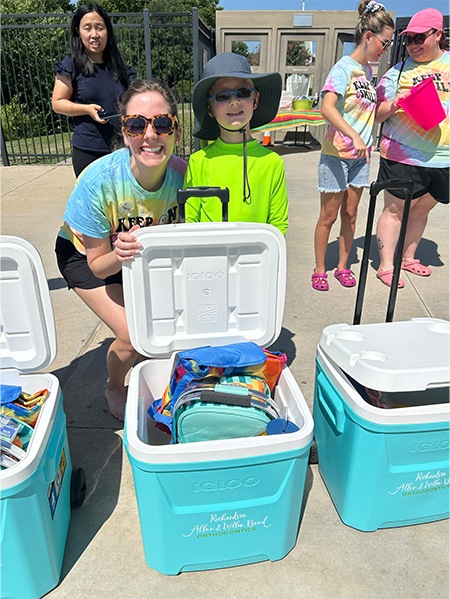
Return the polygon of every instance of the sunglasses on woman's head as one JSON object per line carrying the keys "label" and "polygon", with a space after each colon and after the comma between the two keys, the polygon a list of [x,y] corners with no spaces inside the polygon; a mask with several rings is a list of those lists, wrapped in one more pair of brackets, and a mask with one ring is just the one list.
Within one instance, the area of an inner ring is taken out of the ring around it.
{"label": "sunglasses on woman's head", "polygon": [[122,124],[127,134],[132,137],[144,135],[148,126],[151,126],[156,135],[171,135],[179,121],[176,116],[171,114],[160,114],[150,118],[140,115],[130,115],[122,116]]}
{"label": "sunglasses on woman's head", "polygon": [[406,35],[405,34],[404,40],[407,47],[414,43],[416,45],[422,45],[428,37],[429,37],[435,33],[436,33],[436,30],[432,29],[432,30],[425,34],[426,33],[419,33],[412,36]]}
{"label": "sunglasses on woman's head", "polygon": [[219,103],[229,101],[234,95],[239,99],[247,99],[251,98],[252,93],[257,90],[254,88],[245,87],[241,87],[234,90],[229,90],[227,89],[221,90],[214,94],[207,99],[213,99]]}

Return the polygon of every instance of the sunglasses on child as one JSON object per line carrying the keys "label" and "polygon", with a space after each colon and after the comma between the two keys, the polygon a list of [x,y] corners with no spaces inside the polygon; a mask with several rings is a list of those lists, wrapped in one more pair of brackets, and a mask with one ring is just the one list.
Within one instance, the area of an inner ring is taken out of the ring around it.
{"label": "sunglasses on child", "polygon": [[178,124],[178,120],[176,116],[171,114],[160,114],[150,118],[140,115],[127,115],[122,117],[122,124],[127,134],[131,137],[143,136],[150,125],[156,135],[171,135]]}
{"label": "sunglasses on child", "polygon": [[255,88],[241,87],[234,90],[229,90],[227,89],[221,90],[211,96],[207,99],[213,99],[217,102],[220,103],[229,101],[234,95],[239,99],[249,99],[256,90]]}
{"label": "sunglasses on child", "polygon": [[429,37],[435,33],[436,33],[436,30],[432,29],[432,30],[425,34],[426,33],[419,33],[412,36],[406,35],[405,34],[404,40],[407,47],[414,43],[416,45],[422,45],[428,37]]}

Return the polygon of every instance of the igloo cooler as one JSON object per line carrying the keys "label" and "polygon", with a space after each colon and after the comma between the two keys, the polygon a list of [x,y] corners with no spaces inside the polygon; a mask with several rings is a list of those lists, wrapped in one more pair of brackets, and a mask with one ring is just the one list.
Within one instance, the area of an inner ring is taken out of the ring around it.
{"label": "igloo cooler", "polygon": [[141,354],[156,358],[139,363],[131,372],[126,409],[124,444],[132,467],[146,561],[149,566],[164,574],[221,568],[283,558],[295,545],[299,528],[313,424],[312,418],[301,392],[289,369],[285,366],[275,391],[275,399],[282,412],[300,428],[297,432],[257,437],[177,444],[170,444],[170,437],[156,428],[147,411],[152,401],[161,397],[170,377],[174,352],[194,347],[251,341],[265,347],[273,343],[280,333],[284,306],[286,267],[285,239],[273,226],[250,223],[194,223],[140,229],[136,234],[143,247],[141,255],[123,267],[125,305],[133,345]]}
{"label": "igloo cooler", "polygon": [[[449,371],[450,323],[444,320],[429,318],[415,318],[409,321],[358,325],[336,324],[325,328],[317,348],[314,405],[315,438],[317,445],[319,470],[339,515],[345,524],[362,531],[424,523],[447,518],[449,513]],[[389,408],[374,406],[371,397],[384,397]]]}
{"label": "igloo cooler", "polygon": [[31,394],[48,388],[49,394],[42,407],[24,458],[15,465],[0,471],[1,533],[1,557],[0,586],[2,599],[38,599],[58,585],[70,521],[71,476],[72,472],[62,395],[58,379],[52,374],[38,372],[50,365],[56,354],[56,338],[53,315],[47,281],[40,256],[33,246],[23,239],[10,236],[0,236],[0,278],[1,314],[0,350],[2,368],[1,384],[20,386],[24,392]]}

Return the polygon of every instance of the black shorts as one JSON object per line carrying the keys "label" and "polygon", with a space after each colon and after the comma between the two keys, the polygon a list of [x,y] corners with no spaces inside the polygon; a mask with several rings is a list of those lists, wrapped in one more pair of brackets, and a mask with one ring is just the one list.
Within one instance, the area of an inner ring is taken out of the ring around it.
{"label": "black shorts", "polygon": [[111,152],[100,152],[85,150],[80,149],[72,146],[72,164],[74,172],[77,178],[85,168],[90,164],[99,158],[105,156]]}
{"label": "black shorts", "polygon": [[[428,193],[437,201],[444,204],[449,204],[449,168],[435,168],[416,166],[397,162],[380,158],[380,163],[377,181],[381,182],[388,181],[392,182],[396,181],[413,180],[415,185],[412,198],[416,199]],[[388,190],[392,195],[400,199],[405,199],[406,195],[405,190]]]}
{"label": "black shorts", "polygon": [[58,236],[56,242],[55,249],[59,269],[69,288],[92,289],[111,284],[117,283],[122,285],[122,270],[116,274],[108,277],[104,280],[96,277],[92,272],[88,264],[86,256],[77,251],[73,244],[67,239]]}

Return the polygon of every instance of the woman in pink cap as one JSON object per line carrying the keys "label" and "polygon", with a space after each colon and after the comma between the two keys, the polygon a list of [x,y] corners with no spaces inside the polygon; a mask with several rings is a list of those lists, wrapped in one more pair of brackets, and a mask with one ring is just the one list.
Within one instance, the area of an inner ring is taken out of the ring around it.
{"label": "woman in pink cap", "polygon": [[[402,269],[419,276],[429,276],[432,270],[415,258],[416,250],[426,226],[429,212],[439,203],[449,204],[449,159],[450,54],[445,51],[446,39],[444,34],[443,15],[436,9],[426,8],[413,16],[402,34],[408,55],[406,59],[388,70],[377,87],[377,122],[384,122],[380,151],[379,181],[414,180],[415,186],[403,252]],[[394,253],[400,231],[405,195],[403,190],[385,191],[385,206],[377,227],[377,239],[380,257],[380,264],[377,276],[385,285],[390,286],[392,282]],[[408,95],[413,87],[431,75],[446,116],[442,121],[427,131],[414,121],[398,104],[398,100]],[[404,287],[404,281],[399,279],[398,288]]]}

